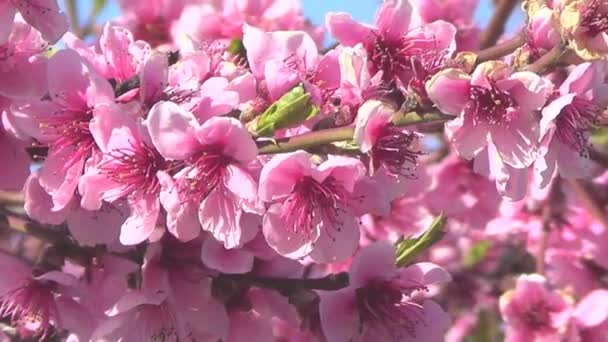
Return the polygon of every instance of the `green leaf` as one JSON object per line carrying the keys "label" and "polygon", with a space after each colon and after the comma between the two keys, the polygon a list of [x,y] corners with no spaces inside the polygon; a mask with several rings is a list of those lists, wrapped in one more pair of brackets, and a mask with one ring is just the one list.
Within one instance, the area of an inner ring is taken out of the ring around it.
{"label": "green leaf", "polygon": [[230,42],[227,49],[229,53],[236,56],[244,54],[245,50],[242,40],[237,38],[233,38]]}
{"label": "green leaf", "polygon": [[311,95],[305,92],[304,86],[300,84],[285,94],[252,123],[254,126],[254,133],[258,136],[272,136],[276,130],[295,126],[315,116],[319,113],[319,109],[311,102]]}
{"label": "green leaf", "polygon": [[445,227],[447,220],[443,213],[434,219],[429,228],[419,237],[407,239],[403,238],[399,239],[396,244],[396,265],[399,267],[407,265],[413,261],[418,256],[429,248],[434,244],[442,239],[446,232]]}
{"label": "green leaf", "polygon": [[465,267],[470,267],[474,266],[483,260],[487,254],[491,247],[491,242],[483,240],[476,243],[469,249],[467,253],[463,255],[463,259],[462,262]]}

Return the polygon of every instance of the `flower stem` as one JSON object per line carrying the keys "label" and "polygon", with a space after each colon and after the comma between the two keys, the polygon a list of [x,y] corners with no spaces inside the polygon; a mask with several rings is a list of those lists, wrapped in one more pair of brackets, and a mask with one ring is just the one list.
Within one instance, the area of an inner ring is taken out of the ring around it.
{"label": "flower stem", "polygon": [[495,44],[503,33],[505,29],[505,25],[513,10],[519,2],[519,0],[500,0],[491,18],[487,28],[482,34],[480,40],[480,48],[483,49],[489,48]]}

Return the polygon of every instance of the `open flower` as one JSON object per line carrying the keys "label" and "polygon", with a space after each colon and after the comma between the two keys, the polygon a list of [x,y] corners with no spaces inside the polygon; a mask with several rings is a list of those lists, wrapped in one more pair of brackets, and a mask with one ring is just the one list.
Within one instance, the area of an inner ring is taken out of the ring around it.
{"label": "open flower", "polygon": [[60,11],[59,7],[56,0],[28,0],[14,1],[3,1],[0,5],[0,12],[2,12],[0,16],[0,45],[7,41],[13,26],[13,19],[18,11],[26,22],[41,32],[43,38],[51,43],[56,43],[69,28],[69,23],[66,15]]}
{"label": "open flower", "polygon": [[570,306],[561,295],[548,289],[545,278],[537,274],[521,275],[517,280],[515,289],[504,293],[500,298],[500,311],[507,324],[506,341],[512,342],[560,340],[560,336],[565,333],[571,311]]}
{"label": "open flower", "polygon": [[[199,220],[203,230],[210,232],[216,239],[223,242],[226,248],[236,248],[254,238],[258,231],[258,226],[248,224],[249,214],[261,214],[262,210],[257,195],[257,184],[247,169],[247,165],[257,157],[257,146],[243,125],[236,119],[224,117],[213,117],[202,124],[198,123],[194,115],[172,102],[158,102],[150,111],[147,122],[152,142],[163,157],[183,164],[184,168],[174,176],[174,186],[167,183],[164,204],[170,222],[178,219],[175,215],[196,215],[196,211],[185,210],[188,204],[197,207]],[[165,181],[171,183],[171,179]]]}
{"label": "open flower", "polygon": [[318,262],[332,262],[344,260],[353,254],[359,242],[359,230],[353,206],[356,201],[353,191],[357,182],[364,175],[365,169],[361,162],[353,158],[341,157],[333,157],[319,165],[315,165],[305,151],[299,151],[276,156],[265,165],[260,176],[260,199],[271,204],[263,218],[263,232],[268,244],[280,254],[289,258],[298,259],[308,255]]}
{"label": "open flower", "polygon": [[61,210],[69,203],[73,196],[86,161],[99,151],[89,126],[92,119],[94,110],[99,105],[114,102],[114,95],[111,85],[98,74],[74,51],[67,49],[55,53],[48,63],[48,80],[49,96],[42,99],[24,102],[13,107],[12,118],[17,128],[40,142],[49,146],[49,153],[40,171],[40,184],[52,197],[55,211]]}
{"label": "open flower", "polygon": [[583,63],[573,69],[567,79],[563,82],[555,99],[543,109],[540,123],[541,137],[540,155],[534,166],[543,187],[547,185],[556,172],[565,177],[572,178],[590,178],[599,167],[589,157],[590,145],[589,141],[590,131],[601,119],[603,109],[608,102],[608,87],[604,84],[605,72],[603,68],[603,63]]}
{"label": "open flower", "polygon": [[602,58],[608,51],[608,3],[602,0],[564,0],[564,7],[561,11],[560,16],[560,22],[564,31],[566,32],[571,46],[578,56],[585,60],[596,60]]}
{"label": "open flower", "polygon": [[433,300],[417,300],[413,297],[420,291],[425,291],[429,285],[450,281],[450,275],[443,269],[431,263],[418,263],[398,270],[395,264],[395,250],[390,244],[378,242],[362,249],[355,257],[351,266],[350,285],[342,290],[321,293],[320,313],[322,328],[328,342],[349,341],[419,341],[438,342],[443,340],[443,335],[450,325],[450,318]]}

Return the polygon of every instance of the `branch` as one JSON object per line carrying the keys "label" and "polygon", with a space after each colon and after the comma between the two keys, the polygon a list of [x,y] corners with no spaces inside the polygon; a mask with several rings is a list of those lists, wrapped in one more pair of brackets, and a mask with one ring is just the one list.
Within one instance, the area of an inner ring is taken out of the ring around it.
{"label": "branch", "polygon": [[[273,154],[291,152],[303,149],[305,150],[310,148],[335,142],[352,140],[355,128],[350,126],[315,131],[296,136],[281,139],[260,141],[258,143],[258,153],[262,155],[267,154]],[[395,126],[403,127],[436,122],[444,122],[454,117],[435,112],[420,114],[413,112],[409,112],[404,114],[398,113],[394,116],[392,121]]]}
{"label": "branch", "polygon": [[508,40],[488,48],[478,51],[477,56],[476,63],[480,63],[501,58],[510,54],[520,47],[526,43],[526,36],[524,32],[521,32],[514,37]]}
{"label": "branch", "polygon": [[72,31],[77,37],[82,38],[83,34],[82,30],[80,26],[78,15],[78,1],[74,0],[66,0],[65,3],[66,10],[68,15]]}
{"label": "branch", "polygon": [[345,272],[340,273],[331,274],[322,278],[312,278],[308,279],[302,278],[288,278],[266,277],[262,277],[251,274],[221,274],[215,279],[222,280],[232,281],[242,285],[246,285],[264,288],[269,288],[277,290],[282,293],[292,293],[298,290],[318,290],[335,291],[349,286],[349,275]]}
{"label": "branch", "polygon": [[533,63],[527,66],[525,70],[540,74],[558,62],[566,50],[565,45],[560,43],[560,44],[554,47]]}
{"label": "branch", "polygon": [[480,48],[485,49],[494,45],[502,35],[505,29],[505,25],[513,10],[519,2],[519,0],[500,0],[490,21],[486,30],[482,34],[480,40]]}
{"label": "branch", "polygon": [[568,179],[569,183],[575,192],[581,203],[596,220],[602,224],[604,228],[608,228],[608,218],[605,214],[603,208],[596,200],[593,195],[589,190],[583,183],[582,181],[575,179]]}

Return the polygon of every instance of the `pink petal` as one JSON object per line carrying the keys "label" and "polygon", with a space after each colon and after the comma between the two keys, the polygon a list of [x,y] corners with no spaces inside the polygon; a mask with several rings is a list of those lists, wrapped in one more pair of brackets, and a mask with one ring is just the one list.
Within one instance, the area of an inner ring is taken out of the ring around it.
{"label": "pink petal", "polygon": [[1,296],[21,285],[25,280],[31,277],[31,268],[26,263],[15,257],[3,251],[0,251],[0,267],[2,268],[4,275],[0,280],[0,296]]}
{"label": "pink petal", "polygon": [[110,244],[118,240],[121,226],[127,217],[127,215],[118,209],[107,207],[100,211],[90,211],[80,208],[71,212],[67,220],[69,230],[73,237],[81,244],[87,246],[92,246]]}
{"label": "pink petal", "polygon": [[282,204],[274,204],[269,208],[264,216],[263,221],[262,231],[269,246],[282,256],[293,259],[299,259],[309,254],[312,250],[319,235],[319,231],[315,230],[309,234],[305,229],[299,229],[295,231],[286,228],[286,224],[284,220],[281,216],[282,208]]}
{"label": "pink petal", "polygon": [[168,59],[167,54],[156,51],[155,50],[143,65],[140,77],[141,81],[140,92],[140,100],[146,105],[151,106],[158,100],[161,98],[164,91],[168,84]]}
{"label": "pink petal", "polygon": [[447,282],[451,281],[451,276],[446,270],[439,266],[428,262],[420,262],[407,267],[399,271],[400,277],[404,282],[411,281],[419,284],[430,285]]}
{"label": "pink petal", "polygon": [[14,18],[16,13],[16,9],[11,2],[7,1],[0,3],[0,45],[3,45],[8,42],[10,36],[12,31],[13,27]]}
{"label": "pink petal", "polygon": [[382,133],[383,128],[390,124],[393,115],[396,111],[393,107],[377,100],[368,100],[359,107],[355,124],[355,130],[353,138],[354,142],[358,144],[362,152],[366,153],[371,150]]}
{"label": "pink petal", "polygon": [[495,145],[500,156],[503,162],[515,168],[524,168],[529,166],[533,163],[537,156],[539,136],[539,123],[534,114],[535,113],[521,111],[512,114],[512,118],[509,127],[490,127],[490,136]]}
{"label": "pink petal", "polygon": [[388,243],[384,242],[376,242],[361,249],[355,256],[350,268],[350,285],[357,288],[364,287],[374,280],[379,279],[389,279],[394,276],[397,270],[395,264],[395,248]]}
{"label": "pink petal", "polygon": [[26,181],[24,188],[25,202],[24,209],[28,216],[44,224],[48,224],[57,225],[63,223],[66,219],[70,209],[67,205],[64,209],[57,211],[52,211],[53,203],[50,196],[39,183],[39,177],[37,173],[33,173]]}
{"label": "pink petal", "polygon": [[573,315],[579,325],[585,328],[589,328],[597,326],[608,320],[608,290],[598,289],[586,295],[577,305],[573,312]]}
{"label": "pink petal", "polygon": [[581,95],[583,94],[593,86],[593,80],[594,80],[596,71],[592,63],[586,62],[575,66],[569,73],[567,78],[564,80],[559,89],[561,95],[569,94],[569,93]]}
{"label": "pink petal", "polygon": [[240,249],[225,249],[222,244],[213,239],[206,239],[203,243],[201,254],[202,259],[204,264],[210,268],[226,273],[233,274],[246,273],[252,270],[254,259],[254,255],[246,250]]}
{"label": "pink petal", "polygon": [[322,330],[328,341],[357,341],[358,333],[361,323],[356,298],[355,290],[351,287],[331,292],[322,292],[319,310]]}
{"label": "pink petal", "polygon": [[[553,90],[553,85],[550,81],[531,72],[515,72],[505,81],[497,82],[498,87],[505,91],[509,92],[513,97],[519,106],[519,109],[524,112],[539,110],[545,105],[547,99]],[[509,86],[510,81],[517,81],[510,84]]]}
{"label": "pink petal", "polygon": [[257,201],[257,191],[258,187],[257,184],[253,178],[250,173],[241,167],[234,165],[229,165],[227,168],[228,179],[226,181],[226,185],[229,190],[234,194],[241,198],[245,199],[252,202]]}
{"label": "pink petal", "polygon": [[167,213],[166,222],[167,228],[169,232],[182,242],[186,242],[194,239],[200,235],[201,229],[197,213],[198,208],[194,203],[186,202],[178,195],[177,186],[169,174],[163,171],[157,173],[157,177],[161,185],[160,197],[160,202]]}
{"label": "pink petal", "polygon": [[321,221],[318,225],[319,235],[314,244],[310,256],[313,260],[319,263],[326,263],[341,262],[346,260],[354,254],[359,245],[360,235],[360,231],[357,219],[352,212],[345,210],[338,212],[336,219],[339,223],[335,225],[327,221]]}
{"label": "pink petal", "polygon": [[241,122],[234,118],[222,117],[213,117],[204,123],[200,128],[196,130],[195,134],[201,145],[215,145],[221,147],[224,155],[245,163],[252,161],[257,155],[257,146],[245,127]]}
{"label": "pink petal", "polygon": [[273,331],[273,327],[271,323],[270,317],[262,315],[253,310],[248,312],[242,311],[234,311],[230,316],[229,334],[227,340],[231,342],[269,341],[274,340]]}
{"label": "pink petal", "polygon": [[66,15],[61,13],[56,0],[28,0],[26,1],[16,1],[12,2],[27,22],[41,32],[43,38],[51,43],[56,43],[69,28],[69,23]]}
{"label": "pink petal", "polygon": [[363,42],[371,38],[372,32],[372,28],[357,22],[347,13],[339,13],[329,12],[326,16],[326,26],[331,36],[343,45],[348,46],[354,46],[358,43]]}
{"label": "pink petal", "polygon": [[590,158],[580,154],[579,151],[574,150],[568,146],[558,141],[554,144],[557,165],[560,175],[567,178],[586,179],[591,178],[600,173],[602,169],[601,166]]}
{"label": "pink petal", "polygon": [[0,132],[0,160],[10,161],[10,165],[7,165],[0,170],[0,190],[17,191],[22,190],[25,181],[29,175],[30,158],[24,149],[29,145],[28,143],[14,138],[8,135],[8,133]]}
{"label": "pink petal", "polygon": [[312,177],[321,182],[330,176],[332,177],[349,192],[353,191],[356,183],[364,176],[366,171],[364,166],[359,159],[342,156],[329,155],[328,160],[318,166],[318,171],[320,171],[320,176]]}
{"label": "pink petal", "polygon": [[296,152],[281,154],[274,156],[269,162],[265,164],[260,176],[259,197],[264,201],[268,202],[289,195],[293,190],[297,182],[303,177],[316,173],[314,166],[310,160],[309,155],[303,151],[296,151]]}
{"label": "pink petal", "polygon": [[148,239],[152,234],[156,225],[160,208],[159,200],[154,196],[147,196],[130,203],[130,215],[121,227],[120,238],[120,242],[124,245],[136,245]]}
{"label": "pink petal", "polygon": [[154,105],[148,113],[147,124],[151,139],[154,145],[161,154],[167,159],[184,160],[191,156],[200,145],[195,136],[195,130],[200,126],[193,114],[183,109],[173,102],[162,101]]}
{"label": "pink petal", "polygon": [[572,103],[572,101],[576,95],[574,94],[566,94],[554,100],[542,109],[542,117],[540,121],[540,136],[543,137],[546,135],[552,124],[561,112],[562,109]]}
{"label": "pink petal", "polygon": [[229,249],[239,247],[254,238],[258,231],[258,227],[254,226],[248,226],[241,224],[241,217],[243,213],[236,199],[229,192],[216,189],[209,194],[203,201],[199,210],[199,219],[203,230],[209,232],[215,239],[224,243],[225,248]]}
{"label": "pink petal", "polygon": [[433,76],[426,84],[426,91],[429,97],[437,107],[441,111],[446,114],[457,115],[461,113],[469,99],[471,77],[467,74],[457,69],[446,69]]}
{"label": "pink petal", "polygon": [[445,126],[446,134],[450,141],[454,146],[458,154],[465,159],[470,160],[476,157],[483,149],[487,145],[488,137],[488,127],[483,121],[476,124],[473,122],[474,118],[470,115],[466,113],[446,123]]}
{"label": "pink petal", "polygon": [[382,4],[376,16],[376,25],[381,33],[394,37],[400,37],[408,31],[412,12],[411,6],[408,0],[385,0]]}
{"label": "pink petal", "polygon": [[83,170],[84,164],[84,160],[78,160],[71,166],[65,169],[66,162],[71,156],[71,152],[68,148],[58,153],[52,153],[47,158],[43,166],[39,172],[40,185],[47,191],[51,197],[53,202],[53,211],[58,211],[64,208],[69,204],[73,197]]}
{"label": "pink petal", "polygon": [[124,294],[119,301],[115,304],[113,308],[106,313],[109,317],[115,316],[119,314],[127,312],[137,307],[137,306],[149,304],[150,305],[160,305],[166,298],[166,294],[158,292],[153,294],[137,291],[133,290],[135,291],[130,291]]}

